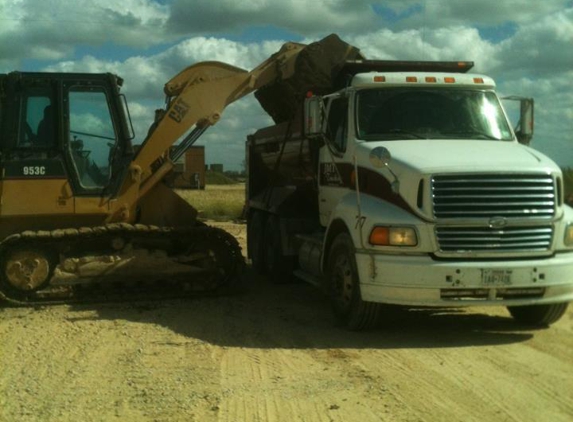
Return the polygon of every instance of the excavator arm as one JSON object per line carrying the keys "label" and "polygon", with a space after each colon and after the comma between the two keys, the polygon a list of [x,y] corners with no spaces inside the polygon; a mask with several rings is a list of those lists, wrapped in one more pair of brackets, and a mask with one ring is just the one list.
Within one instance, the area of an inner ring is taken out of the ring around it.
{"label": "excavator arm", "polygon": [[[333,64],[339,64],[349,59],[362,58],[357,49],[343,42],[334,34],[319,42],[307,46],[303,44],[289,42],[284,44],[279,51],[250,71],[238,68],[224,63],[212,61],[198,63],[188,67],[175,76],[165,85],[164,90],[167,97],[167,105],[155,123],[146,139],[138,151],[130,166],[130,176],[125,180],[118,196],[112,205],[113,210],[107,221],[132,221],[136,207],[151,190],[158,194],[158,189],[154,189],[174,167],[169,151],[172,145],[183,138],[181,143],[180,154],[198,138],[206,129],[219,121],[225,108],[230,104],[254,91],[271,86],[279,86],[281,81],[289,80],[297,71],[297,59],[302,51],[309,57],[319,56],[318,68],[304,70],[330,75]],[[276,93],[271,92],[272,97],[277,97]],[[314,48],[314,44],[319,45],[318,49]],[[322,56],[328,57],[323,61]]]}

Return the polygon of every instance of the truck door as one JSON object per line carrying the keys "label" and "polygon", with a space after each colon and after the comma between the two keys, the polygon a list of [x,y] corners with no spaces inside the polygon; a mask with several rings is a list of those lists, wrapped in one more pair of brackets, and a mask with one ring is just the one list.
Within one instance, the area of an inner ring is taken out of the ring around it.
{"label": "truck door", "polygon": [[337,96],[330,99],[327,105],[327,115],[325,132],[326,134],[326,140],[325,145],[321,148],[319,158],[320,163],[319,168],[319,209],[321,225],[326,226],[329,222],[331,213],[343,195],[347,194],[349,187],[349,177],[353,165],[347,161],[344,154],[347,146],[349,117],[348,114],[348,106],[349,102],[348,97],[341,97]]}

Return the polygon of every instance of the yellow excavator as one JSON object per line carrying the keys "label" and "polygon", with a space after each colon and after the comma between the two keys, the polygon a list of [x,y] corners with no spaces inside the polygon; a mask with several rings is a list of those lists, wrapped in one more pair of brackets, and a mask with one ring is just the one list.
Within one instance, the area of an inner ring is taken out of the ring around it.
{"label": "yellow excavator", "polygon": [[[249,72],[220,62],[201,62],[185,69],[165,84],[166,107],[158,111],[146,139],[140,146],[133,146],[133,130],[125,98],[120,92],[123,80],[112,74],[10,72],[0,76],[0,297],[16,303],[38,303],[90,298],[105,286],[129,285],[132,293],[151,280],[162,280],[159,290],[213,290],[231,285],[239,278],[244,263],[240,248],[233,236],[220,229],[207,226],[197,220],[197,211],[163,182],[174,164],[205,130],[219,121],[226,106],[251,92],[284,83],[301,66],[299,56],[335,53],[323,67],[329,73],[333,63],[359,57],[358,51],[333,35],[316,44],[285,43],[278,52]],[[297,98],[298,93],[286,92],[279,98],[269,99],[267,110],[270,114],[295,108],[280,103]],[[319,74],[320,69],[308,69],[307,74]]]}

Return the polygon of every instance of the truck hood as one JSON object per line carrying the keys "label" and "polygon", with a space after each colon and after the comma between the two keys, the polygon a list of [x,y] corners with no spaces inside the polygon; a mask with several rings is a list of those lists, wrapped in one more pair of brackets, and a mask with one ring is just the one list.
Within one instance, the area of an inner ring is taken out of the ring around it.
{"label": "truck hood", "polygon": [[360,144],[357,150],[357,156],[362,163],[369,162],[368,155],[375,147],[384,147],[390,152],[392,157],[390,167],[399,177],[401,173],[417,173],[417,176],[445,172],[471,173],[476,172],[520,172],[539,171],[554,172],[559,169],[548,157],[533,149],[515,142],[471,140],[408,140],[406,141],[391,141],[367,142]]}
{"label": "truck hood", "polygon": [[[418,205],[419,186],[421,181],[437,174],[502,173],[536,173],[557,174],[560,170],[550,159],[537,151],[516,142],[469,140],[408,140],[401,141],[365,142],[357,145],[355,152],[357,163],[373,174],[379,174],[386,179],[387,184],[376,182],[380,186],[386,186],[386,193],[382,195],[385,199],[422,217],[432,218],[429,202],[421,210]],[[379,163],[377,167],[370,161],[370,154],[376,147],[382,147],[390,151],[391,157],[387,168]]]}

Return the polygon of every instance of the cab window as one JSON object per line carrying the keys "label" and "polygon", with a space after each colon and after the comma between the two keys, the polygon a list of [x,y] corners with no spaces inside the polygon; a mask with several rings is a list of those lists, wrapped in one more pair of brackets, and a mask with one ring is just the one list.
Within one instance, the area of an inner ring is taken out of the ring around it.
{"label": "cab window", "polygon": [[103,91],[71,91],[69,93],[69,147],[71,155],[81,186],[87,189],[102,188],[108,185],[111,177],[111,166],[110,161],[117,144],[117,138],[106,95]]}
{"label": "cab window", "polygon": [[348,125],[348,98],[337,98],[332,100],[330,104],[327,125],[327,136],[334,147],[338,152],[344,152],[346,148]]}
{"label": "cab window", "polygon": [[54,148],[56,141],[56,124],[55,107],[51,98],[47,95],[27,95],[23,99],[22,115],[20,121],[22,124],[18,141],[18,147],[27,148]]}

